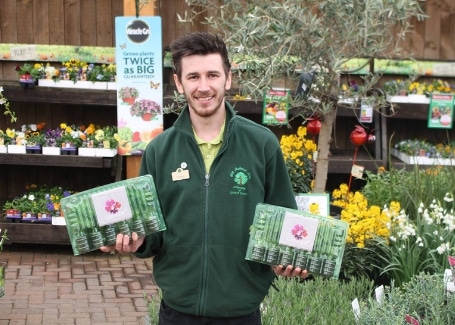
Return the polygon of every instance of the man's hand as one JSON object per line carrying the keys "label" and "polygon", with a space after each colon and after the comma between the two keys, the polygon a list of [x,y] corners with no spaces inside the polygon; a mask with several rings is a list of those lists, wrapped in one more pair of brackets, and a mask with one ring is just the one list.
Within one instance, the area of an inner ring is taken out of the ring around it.
{"label": "man's hand", "polygon": [[116,244],[112,246],[104,246],[100,247],[100,251],[107,253],[115,253],[116,250],[119,253],[127,253],[136,252],[141,245],[143,244],[145,236],[139,237],[134,231],[131,236],[121,234],[117,234],[116,240]]}
{"label": "man's hand", "polygon": [[272,266],[272,268],[276,275],[280,276],[289,277],[299,277],[303,279],[307,278],[309,274],[307,270],[303,270],[299,267],[295,268],[291,265],[289,265],[285,267],[281,265],[276,265],[278,266]]}

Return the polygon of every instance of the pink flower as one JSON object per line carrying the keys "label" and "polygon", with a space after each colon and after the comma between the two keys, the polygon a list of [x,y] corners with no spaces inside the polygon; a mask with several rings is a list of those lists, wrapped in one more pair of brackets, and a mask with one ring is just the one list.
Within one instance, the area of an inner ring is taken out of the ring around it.
{"label": "pink flower", "polygon": [[105,204],[105,210],[110,213],[113,214],[117,213],[121,206],[121,203],[114,201],[116,200],[111,199],[109,200],[107,200]]}
{"label": "pink flower", "polygon": [[296,224],[292,229],[291,232],[294,237],[298,240],[302,240],[304,236],[305,237],[308,236],[308,232],[306,230],[303,226],[303,225]]}

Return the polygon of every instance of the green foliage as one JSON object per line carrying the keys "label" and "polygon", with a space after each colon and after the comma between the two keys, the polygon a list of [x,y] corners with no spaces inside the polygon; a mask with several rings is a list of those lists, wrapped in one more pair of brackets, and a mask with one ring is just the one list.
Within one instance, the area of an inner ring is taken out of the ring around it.
{"label": "green foliage", "polygon": [[388,265],[388,261],[378,259],[378,248],[369,241],[364,248],[359,248],[355,245],[351,244],[346,244],[345,251],[343,257],[340,273],[340,278],[349,279],[370,278],[377,284],[391,283],[388,274],[381,274],[383,269]]}
{"label": "green foliage", "polygon": [[274,282],[278,290],[272,288],[262,304],[262,321],[264,325],[314,324],[333,324],[336,319],[336,324],[354,324],[354,316],[351,305],[351,301],[357,297],[360,299],[367,299],[371,293],[373,288],[372,282],[365,278],[344,282],[331,279],[330,280],[317,277],[312,280],[301,282],[296,279],[289,279],[280,277]]}
{"label": "green foliage", "polygon": [[444,288],[443,275],[430,275],[422,273],[412,278],[409,282],[400,287],[393,285],[385,288],[385,294],[381,304],[378,303],[372,299],[360,302],[360,315],[356,324],[361,325],[392,324],[405,324],[405,315],[409,315],[418,320],[421,325],[440,325],[453,324],[455,321],[455,297],[452,293],[446,294]]}
{"label": "green foliage", "polygon": [[362,190],[362,194],[367,198],[369,205],[377,205],[381,207],[395,201],[400,203],[402,209],[411,215],[411,218],[417,214],[419,206],[422,202],[425,206],[429,206],[433,200],[443,201],[446,193],[455,193],[455,171],[452,166],[447,166],[423,167],[416,164],[413,169],[409,171],[404,169],[400,170],[391,167],[390,171],[376,174],[367,171],[366,183]]}

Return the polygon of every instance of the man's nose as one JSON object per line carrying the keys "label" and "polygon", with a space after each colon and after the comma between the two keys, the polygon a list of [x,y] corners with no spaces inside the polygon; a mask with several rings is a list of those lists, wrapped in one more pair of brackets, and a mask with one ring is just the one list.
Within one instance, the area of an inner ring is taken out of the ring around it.
{"label": "man's nose", "polygon": [[209,79],[206,77],[201,77],[199,80],[198,90],[201,91],[206,91],[210,89],[209,83]]}

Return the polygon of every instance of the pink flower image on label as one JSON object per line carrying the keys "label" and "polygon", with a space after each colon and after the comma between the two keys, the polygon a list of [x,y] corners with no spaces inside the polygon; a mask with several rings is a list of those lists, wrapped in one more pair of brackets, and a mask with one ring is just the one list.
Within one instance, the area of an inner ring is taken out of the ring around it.
{"label": "pink flower image on label", "polygon": [[295,239],[300,240],[301,240],[308,235],[307,230],[305,230],[304,226],[299,224],[297,224],[292,228],[291,232]]}
{"label": "pink flower image on label", "polygon": [[119,213],[118,212],[121,206],[121,203],[116,201],[112,199],[110,199],[106,201],[105,206],[105,210],[110,213],[113,214]]}

